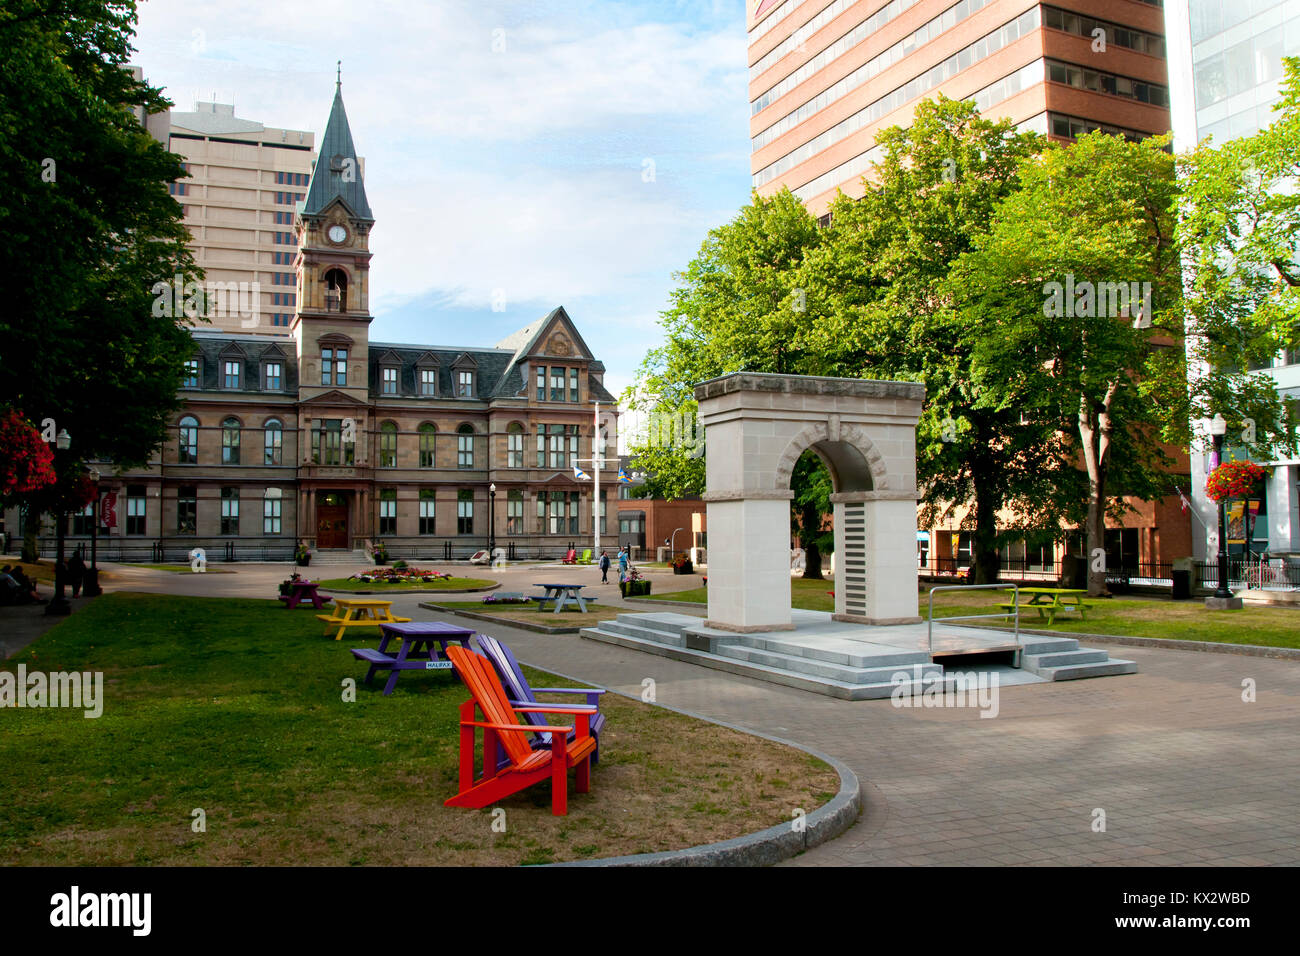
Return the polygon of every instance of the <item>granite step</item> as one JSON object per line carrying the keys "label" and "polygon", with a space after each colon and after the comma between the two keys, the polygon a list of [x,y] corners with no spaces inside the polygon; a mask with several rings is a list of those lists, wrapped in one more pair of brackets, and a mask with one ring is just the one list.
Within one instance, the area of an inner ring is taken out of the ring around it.
{"label": "granite step", "polygon": [[930,659],[927,653],[920,651],[881,652],[880,647],[873,647],[857,641],[821,639],[814,644],[800,642],[796,639],[759,637],[747,637],[740,643],[757,649],[795,657],[799,657],[857,668],[930,663]]}
{"label": "granite step", "polygon": [[943,674],[942,666],[927,661],[904,665],[878,665],[873,667],[851,666],[833,663],[805,656],[780,653],[738,644],[718,646],[716,654],[799,674],[811,675],[828,678],[852,685],[867,685],[879,683],[892,683],[894,676],[900,672],[910,675],[919,675],[922,679],[933,680],[933,675]]}
{"label": "granite step", "polygon": [[1067,664],[1055,667],[1046,667],[1033,671],[1040,677],[1053,681],[1131,674],[1137,672],[1137,664],[1133,661],[1118,659],[1112,659],[1107,656],[1105,660],[1092,663]]}

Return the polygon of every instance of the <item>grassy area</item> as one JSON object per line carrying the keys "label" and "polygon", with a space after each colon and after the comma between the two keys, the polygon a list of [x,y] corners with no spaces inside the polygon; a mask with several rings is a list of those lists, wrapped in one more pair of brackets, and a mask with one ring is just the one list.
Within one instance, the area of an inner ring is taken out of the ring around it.
{"label": "grassy area", "polygon": [[[507,832],[493,832],[493,813],[443,807],[457,787],[457,708],[467,693],[448,672],[405,673],[391,698],[360,683],[365,671],[347,649],[376,639],[354,635],[343,645],[323,638],[313,613],[288,613],[275,601],[116,593],[96,599],[2,667],[104,672],[103,716],[86,720],[81,709],[6,709],[0,763],[0,858],[10,865],[415,865],[540,863],[675,848],[723,839],[789,820],[794,807],[810,811],[831,797],[838,784],[833,770],[801,752],[610,694],[601,703],[608,717],[590,794],[571,794],[568,817],[550,816],[548,783],[502,801]],[[573,683],[529,669],[529,677],[544,687]],[[347,678],[358,679],[354,703],[343,700]],[[192,830],[196,808],[206,814],[206,833]]]}
{"label": "grassy area", "polygon": [[[35,581],[49,583],[54,583],[54,569],[53,560],[47,563],[15,561],[2,561],[0,566],[7,564],[21,568],[25,575]],[[101,570],[101,578],[105,576]]]}
{"label": "grassy area", "polygon": [[390,583],[381,581],[363,582],[346,578],[325,579],[319,582],[321,591],[347,591],[351,592],[366,591],[374,592],[385,591],[460,591],[478,588],[487,588],[497,583],[495,580],[453,577],[432,582],[417,581],[413,582]]}
{"label": "grassy area", "polygon": [[[1033,611],[1021,611],[1021,626],[1064,634],[1087,633],[1293,648],[1300,648],[1300,609],[1248,606],[1238,611],[1210,611],[1200,599],[1179,601],[1155,598],[1084,598],[1087,617],[1081,621],[1075,612],[1059,614],[1052,628]],[[1009,599],[1003,591],[951,592],[937,596],[935,619],[955,615],[989,613],[999,610],[994,604]],[[928,592],[922,592],[918,614],[928,615]],[[1010,627],[1011,623],[968,621],[972,624]]]}
{"label": "grassy area", "polygon": [[[809,610],[834,611],[834,599],[830,593],[834,588],[834,582],[830,578],[820,581],[791,578],[791,594],[792,607]],[[701,603],[707,603],[707,590],[704,586],[687,590],[655,595],[650,597],[666,600]]]}
{"label": "grassy area", "polygon": [[455,610],[464,610],[509,620],[529,623],[544,626],[589,627],[601,621],[614,619],[619,613],[627,613],[629,608],[598,604],[585,613],[576,609],[576,605],[571,605],[557,615],[551,605],[544,611],[539,611],[537,604],[526,605],[518,604],[496,604],[479,601],[437,601],[438,606]]}

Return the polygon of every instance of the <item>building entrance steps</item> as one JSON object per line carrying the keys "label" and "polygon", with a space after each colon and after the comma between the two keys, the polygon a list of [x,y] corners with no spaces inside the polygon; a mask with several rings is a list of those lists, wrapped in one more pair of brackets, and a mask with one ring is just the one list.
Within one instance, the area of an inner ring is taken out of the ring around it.
{"label": "building entrance steps", "polygon": [[1004,660],[1015,646],[1013,634],[999,630],[936,624],[931,648],[925,624],[870,626],[834,620],[828,612],[793,610],[794,631],[738,633],[707,627],[700,617],[672,612],[631,613],[580,631],[582,637],[844,699],[871,699],[889,697],[901,686],[911,689],[952,682],[954,673],[996,669],[1003,675],[1002,684],[1032,683],[1133,673],[1138,669],[1133,661],[1111,659],[1106,651],[1082,648],[1074,638],[1022,635],[1020,669],[1009,668]]}

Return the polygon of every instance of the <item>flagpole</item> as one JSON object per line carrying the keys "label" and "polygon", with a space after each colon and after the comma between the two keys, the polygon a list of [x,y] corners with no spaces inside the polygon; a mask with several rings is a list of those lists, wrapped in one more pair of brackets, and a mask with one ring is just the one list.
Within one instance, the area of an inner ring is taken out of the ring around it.
{"label": "flagpole", "polygon": [[599,421],[599,401],[595,401],[593,415],[594,428],[593,433],[593,464],[594,468],[593,505],[594,555],[599,562],[600,548],[600,475],[603,462],[603,457],[599,449],[600,442]]}

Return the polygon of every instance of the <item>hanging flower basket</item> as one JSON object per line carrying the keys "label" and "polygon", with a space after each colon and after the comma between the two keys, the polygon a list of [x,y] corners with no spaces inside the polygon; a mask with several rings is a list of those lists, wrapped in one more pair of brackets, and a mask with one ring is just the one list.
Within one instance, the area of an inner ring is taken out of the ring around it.
{"label": "hanging flower basket", "polygon": [[1268,470],[1250,461],[1227,461],[1218,467],[1208,476],[1205,488],[1207,497],[1217,503],[1228,499],[1248,497],[1260,482],[1269,474]]}

